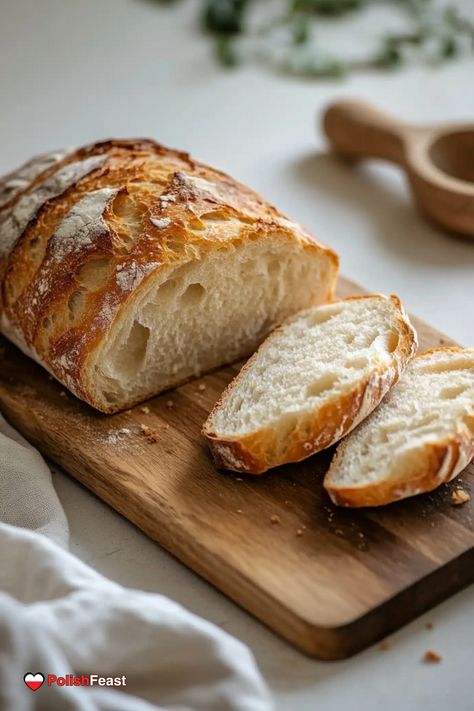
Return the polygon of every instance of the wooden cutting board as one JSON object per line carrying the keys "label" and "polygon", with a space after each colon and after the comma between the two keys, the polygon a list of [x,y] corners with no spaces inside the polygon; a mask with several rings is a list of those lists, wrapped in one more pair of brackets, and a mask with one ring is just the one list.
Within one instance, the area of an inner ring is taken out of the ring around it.
{"label": "wooden cutting board", "polygon": [[[152,400],[125,413],[109,416],[98,414],[66,392],[39,367],[6,341],[2,341],[0,364],[0,406],[7,418],[38,448],[188,566],[305,653],[324,659],[344,658],[373,643],[474,580],[474,499],[462,506],[452,506],[450,494],[459,483],[469,492],[474,482],[472,464],[455,483],[442,487],[436,492],[376,510],[341,510],[331,504],[320,484],[332,452],[317,455],[300,464],[289,465],[257,479],[217,472],[199,432],[207,413],[238,367],[227,367]],[[414,319],[420,338],[420,349],[452,343],[433,329]],[[339,296],[363,292],[343,278],[339,286]],[[141,430],[142,423],[159,432],[160,440],[151,444]]]}

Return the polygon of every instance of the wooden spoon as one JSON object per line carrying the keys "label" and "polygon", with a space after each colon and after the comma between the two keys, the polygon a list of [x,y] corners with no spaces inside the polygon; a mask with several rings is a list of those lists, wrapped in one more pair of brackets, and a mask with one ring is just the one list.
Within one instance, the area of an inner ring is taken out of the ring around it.
{"label": "wooden spoon", "polygon": [[418,207],[427,218],[455,232],[474,237],[474,124],[447,124],[436,126],[415,126],[402,123],[366,103],[354,101],[341,101],[333,104],[326,110],[323,119],[324,129],[335,151],[346,157],[355,158],[380,158],[396,164],[405,169]]}

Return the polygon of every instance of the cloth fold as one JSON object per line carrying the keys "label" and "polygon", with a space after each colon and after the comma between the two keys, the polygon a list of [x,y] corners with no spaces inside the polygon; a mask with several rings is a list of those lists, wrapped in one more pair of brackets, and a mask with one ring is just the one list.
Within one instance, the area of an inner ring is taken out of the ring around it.
{"label": "cloth fold", "polygon": [[63,547],[68,547],[69,531],[66,516],[52,484],[51,473],[41,455],[15,430],[0,416],[0,522],[32,530],[45,535]]}
{"label": "cloth fold", "polygon": [[[40,455],[0,417],[0,708],[4,711],[149,711],[156,708],[178,711],[267,711],[272,708],[268,693],[249,650],[241,643],[210,623],[196,616],[163,596],[124,588],[101,575],[59,546],[67,546],[68,532],[66,517],[53,487],[49,470]],[[92,676],[126,680],[121,686],[84,686],[66,685],[70,679]],[[35,692],[25,684],[24,674],[43,675],[44,681]],[[64,686],[53,681],[52,677],[66,679]]]}

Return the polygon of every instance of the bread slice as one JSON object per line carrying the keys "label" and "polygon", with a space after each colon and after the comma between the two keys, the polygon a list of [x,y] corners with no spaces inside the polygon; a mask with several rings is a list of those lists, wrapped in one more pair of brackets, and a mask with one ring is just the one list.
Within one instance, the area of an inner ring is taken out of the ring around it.
{"label": "bread slice", "polygon": [[324,481],[324,485],[334,503],[345,506],[377,506],[432,490],[453,478],[466,467],[474,455],[474,349],[440,348],[422,353],[411,362],[404,375],[378,408],[348,437],[340,444]]}
{"label": "bread slice", "polygon": [[236,471],[258,474],[278,465],[301,460],[333,444],[350,431],[375,408],[415,353],[417,344],[416,335],[397,297],[373,295],[350,298],[300,312],[274,331],[226,389],[204,425],[203,434],[208,439],[217,466]]}

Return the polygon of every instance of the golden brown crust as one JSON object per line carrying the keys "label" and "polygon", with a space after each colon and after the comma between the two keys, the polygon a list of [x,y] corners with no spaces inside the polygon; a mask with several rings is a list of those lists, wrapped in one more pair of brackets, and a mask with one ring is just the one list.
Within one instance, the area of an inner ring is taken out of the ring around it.
{"label": "golden brown crust", "polygon": [[[87,363],[93,351],[106,336],[112,323],[136,289],[140,289],[156,270],[160,270],[204,256],[208,250],[221,249],[242,241],[265,238],[277,232],[305,247],[325,255],[337,272],[338,257],[298,226],[288,220],[255,193],[223,173],[193,160],[185,153],[166,148],[148,139],[104,141],[73,150],[35,177],[28,186],[3,203],[0,209],[0,249],[2,245],[2,232],[21,200],[35,194],[60,171],[100,155],[104,160],[56,196],[40,205],[18,238],[0,252],[0,330],[65,384],[77,395],[103,411],[111,411],[93,397],[87,373]],[[82,217],[89,221],[78,245]],[[0,182],[0,196],[8,179]]]}
{"label": "golden brown crust", "polygon": [[[406,364],[415,354],[417,346],[416,334],[407,317],[397,296],[393,294],[390,298],[400,312],[398,322],[400,337],[396,350],[392,354],[391,366],[382,366],[345,395],[334,398],[316,411],[310,420],[305,413],[300,415],[283,443],[278,432],[270,427],[265,427],[246,436],[225,438],[213,431],[212,426],[213,417],[228,395],[285,324],[272,333],[229,385],[218,400],[204,425],[202,433],[208,441],[217,467],[254,474],[260,474],[282,464],[301,461],[337,442],[349,432],[373,410],[393,384],[397,381]],[[370,299],[375,295],[348,297],[342,301]],[[292,317],[286,323],[292,322]]]}
{"label": "golden brown crust", "polygon": [[[474,437],[466,432],[460,432],[443,442],[425,445],[422,458],[420,455],[421,466],[407,467],[403,472],[401,477],[375,482],[362,487],[333,487],[330,483],[325,481],[324,485],[333,502],[339,506],[360,508],[386,505],[408,497],[432,491],[442,484],[450,481],[456,476],[467,466],[474,456]],[[341,453],[336,452],[333,462],[335,466]]]}

